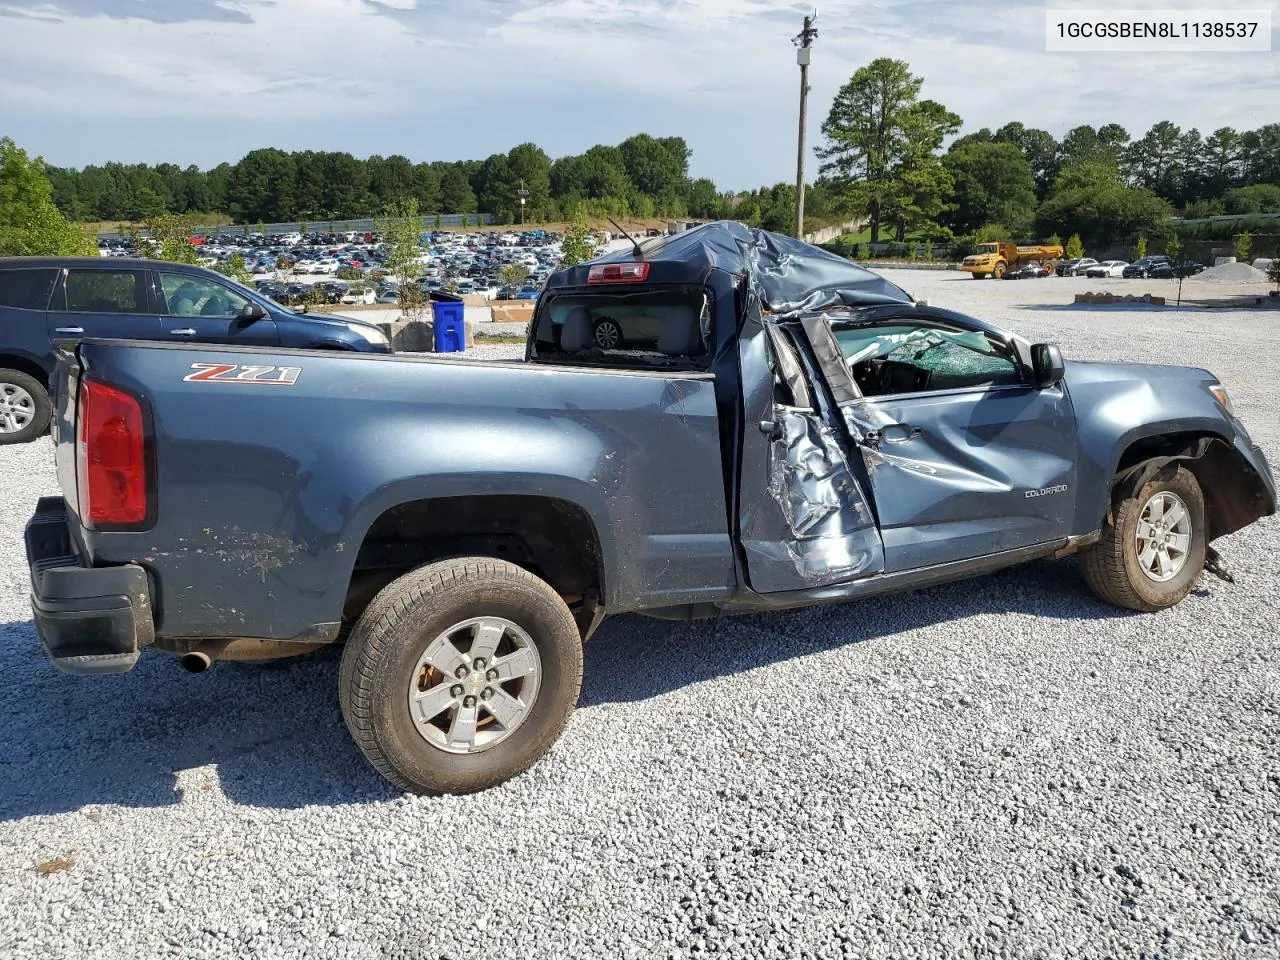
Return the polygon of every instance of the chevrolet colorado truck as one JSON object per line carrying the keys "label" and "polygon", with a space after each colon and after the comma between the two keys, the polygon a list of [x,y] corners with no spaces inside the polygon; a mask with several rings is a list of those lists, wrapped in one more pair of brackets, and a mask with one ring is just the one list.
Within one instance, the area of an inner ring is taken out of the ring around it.
{"label": "chevrolet colorado truck", "polygon": [[524,770],[552,747],[575,707],[582,674],[582,646],[605,616],[627,612],[690,619],[840,601],[962,578],[1041,558],[1078,553],[1085,580],[1104,601],[1135,611],[1157,611],[1182,601],[1205,569],[1227,576],[1211,543],[1276,510],[1272,473],[1212,373],[1182,367],[1064,361],[1056,345],[1031,343],[980,320],[918,302],[877,275],[791,239],[723,222],[556,271],[538,302],[523,362],[463,362],[432,357],[324,354],[276,348],[86,340],[59,348],[54,432],[61,497],[41,499],[26,532],[36,627],[53,663],[77,674],[128,671],[148,648],[177,655],[194,671],[221,659],[271,659],[344,642],[337,693],[352,736],[378,772],[407,791],[464,792],[492,786]]}

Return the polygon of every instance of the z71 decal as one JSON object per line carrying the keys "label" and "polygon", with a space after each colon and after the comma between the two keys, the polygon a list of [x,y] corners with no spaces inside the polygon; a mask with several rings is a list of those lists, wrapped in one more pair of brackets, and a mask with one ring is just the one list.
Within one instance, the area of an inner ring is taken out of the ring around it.
{"label": "z71 decal", "polygon": [[194,372],[183,378],[184,382],[248,383],[270,385],[283,385],[292,386],[296,383],[302,371],[302,367],[290,367],[259,365],[246,365],[196,362],[191,364],[191,368]]}

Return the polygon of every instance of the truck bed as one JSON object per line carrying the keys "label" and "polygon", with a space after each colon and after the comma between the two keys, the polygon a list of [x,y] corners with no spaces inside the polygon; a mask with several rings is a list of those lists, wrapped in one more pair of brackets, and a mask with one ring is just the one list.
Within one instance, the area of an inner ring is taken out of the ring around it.
{"label": "truck bed", "polygon": [[[582,514],[594,529],[603,570],[602,604],[610,613],[728,597],[734,589],[733,554],[727,520],[713,375],[607,370],[500,362],[89,340],[59,357],[55,422],[60,482],[67,499],[72,538],[86,565],[134,563],[146,570],[152,586],[156,635],[171,638],[227,637],[321,640],[336,636],[353,575],[371,527],[405,505],[430,501],[443,506],[479,496],[555,500]],[[82,375],[123,388],[143,400],[151,418],[155,525],[142,532],[86,531],[75,514],[74,399]]]}

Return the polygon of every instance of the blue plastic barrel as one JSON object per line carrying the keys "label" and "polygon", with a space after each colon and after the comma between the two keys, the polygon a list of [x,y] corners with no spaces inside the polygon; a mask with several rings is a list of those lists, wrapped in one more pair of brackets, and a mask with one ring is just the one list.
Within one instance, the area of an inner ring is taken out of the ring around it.
{"label": "blue plastic barrel", "polygon": [[434,348],[435,352],[443,353],[464,351],[466,347],[465,313],[464,303],[461,298],[445,294],[433,292],[432,298]]}

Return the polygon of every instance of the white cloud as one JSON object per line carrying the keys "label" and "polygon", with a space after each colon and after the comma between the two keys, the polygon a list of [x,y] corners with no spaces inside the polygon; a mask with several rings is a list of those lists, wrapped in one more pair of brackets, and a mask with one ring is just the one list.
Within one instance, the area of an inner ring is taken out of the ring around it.
{"label": "white cloud", "polygon": [[[358,154],[404,152],[417,159],[476,157],[529,139],[544,145],[554,156],[643,131],[684,136],[694,149],[694,173],[737,188],[790,179],[794,160],[794,119],[798,80],[791,44],[808,3],[765,0],[385,0],[56,0],[20,8],[0,0],[0,89],[7,123],[26,145],[60,163],[175,159],[209,165],[266,144],[341,149]],[[1075,124],[1119,121],[1137,136],[1161,119],[1206,130],[1225,125],[1247,128],[1274,121],[1280,80],[1274,55],[1046,54],[1041,2],[957,3],[952,0],[824,0],[812,75],[811,142],[836,90],[857,67],[880,55],[903,58],[925,79],[924,93],[964,116],[966,131],[1016,120],[1061,134]]]}

